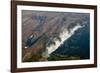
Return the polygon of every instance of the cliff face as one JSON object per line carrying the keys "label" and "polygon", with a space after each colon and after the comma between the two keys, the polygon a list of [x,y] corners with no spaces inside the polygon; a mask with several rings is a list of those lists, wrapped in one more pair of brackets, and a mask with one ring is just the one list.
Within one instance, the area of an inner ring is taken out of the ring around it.
{"label": "cliff face", "polygon": [[[60,12],[51,12],[35,11],[31,11],[23,10],[22,13],[22,54],[23,62],[30,61],[47,61],[48,59],[46,55],[48,54],[49,50],[51,48],[46,48],[49,47],[55,46],[58,44],[55,41],[55,39],[60,42],[62,42],[62,38],[60,37],[62,32],[65,30],[68,32],[66,33],[71,33],[72,29],[78,25],[82,26],[82,27],[87,25],[88,27],[89,25],[90,24],[86,24],[89,19],[89,14],[87,13],[76,13]],[[60,47],[56,48],[58,47],[54,48],[55,50],[50,53],[49,54],[53,53],[55,51]],[[89,28],[84,32],[89,32]],[[59,46],[61,46],[60,44]],[[64,47],[63,49],[65,49]]]}

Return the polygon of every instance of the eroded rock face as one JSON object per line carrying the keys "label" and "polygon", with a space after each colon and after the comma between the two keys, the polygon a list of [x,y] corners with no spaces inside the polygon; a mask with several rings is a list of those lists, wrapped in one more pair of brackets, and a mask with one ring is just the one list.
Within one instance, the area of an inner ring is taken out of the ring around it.
{"label": "eroded rock face", "polygon": [[[72,29],[78,25],[83,27],[87,26],[89,27],[89,23],[86,22],[89,22],[89,14],[87,13],[76,13],[60,12],[51,12],[37,11],[33,11],[23,10],[22,13],[22,57],[23,62],[38,61],[48,61],[48,58],[50,55],[51,54],[57,50],[61,45],[61,44],[56,47],[52,50],[50,50],[52,52],[50,53],[49,52],[49,49],[51,48],[46,48],[49,47],[55,46],[58,44],[54,41],[58,41],[60,44],[62,41],[62,37],[60,37],[63,32],[64,31],[66,30],[68,34],[71,34],[72,33]],[[80,55],[79,54],[76,58],[76,56],[71,56],[70,54],[70,57],[67,57],[66,60],[70,59],[68,58],[76,59],[80,59]],[[87,28],[85,32],[89,32],[89,28],[88,28]],[[73,47],[71,44],[70,47]],[[67,39],[63,40],[63,43],[65,40]],[[62,49],[61,53],[63,51]],[[67,55],[66,53],[65,57]],[[64,33],[66,33],[65,31]],[[63,49],[65,49],[64,47]],[[75,31],[76,33],[76,30]]]}

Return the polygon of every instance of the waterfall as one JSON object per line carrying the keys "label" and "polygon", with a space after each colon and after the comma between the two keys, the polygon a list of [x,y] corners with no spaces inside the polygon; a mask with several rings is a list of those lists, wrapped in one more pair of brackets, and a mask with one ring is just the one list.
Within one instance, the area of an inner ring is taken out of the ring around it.
{"label": "waterfall", "polygon": [[45,56],[46,56],[50,57],[48,56],[57,49],[59,49],[57,48],[63,44],[65,40],[69,39],[75,32],[76,31],[79,29],[85,27],[79,24],[76,24],[76,26],[70,29],[70,33],[68,29],[63,29],[63,30],[60,34],[59,36],[61,40],[60,42],[57,38],[54,38],[53,40],[55,44],[51,44],[51,45],[46,47]]}

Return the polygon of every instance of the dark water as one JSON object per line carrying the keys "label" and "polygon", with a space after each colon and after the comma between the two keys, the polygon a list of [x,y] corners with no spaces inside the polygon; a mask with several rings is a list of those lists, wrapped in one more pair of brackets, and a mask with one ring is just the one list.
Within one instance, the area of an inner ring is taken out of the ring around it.
{"label": "dark water", "polygon": [[72,35],[69,39],[65,40],[64,44],[61,45],[56,51],[51,54],[51,55],[56,54],[66,55],[73,56],[75,55],[80,56],[80,59],[89,59],[90,57],[90,51],[89,53],[90,49],[90,34],[89,30],[90,32],[89,25],[89,21],[87,24],[83,24],[86,26],[82,28],[81,28],[76,31],[74,35]]}

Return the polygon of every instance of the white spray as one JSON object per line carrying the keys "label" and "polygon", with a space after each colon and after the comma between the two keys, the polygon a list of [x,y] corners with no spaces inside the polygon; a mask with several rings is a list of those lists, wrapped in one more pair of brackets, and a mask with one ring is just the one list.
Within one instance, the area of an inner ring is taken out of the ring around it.
{"label": "white spray", "polygon": [[49,55],[53,52],[60,46],[64,43],[64,41],[71,37],[75,32],[77,30],[80,28],[81,28],[85,27],[80,25],[81,24],[77,24],[74,28],[70,29],[70,33],[68,30],[69,29],[62,29],[64,30],[60,33],[59,37],[61,38],[61,41],[57,40],[59,39],[54,38],[55,45],[53,44],[52,44],[48,47],[47,45],[46,50],[43,54],[46,58],[46,56],[49,57]]}

